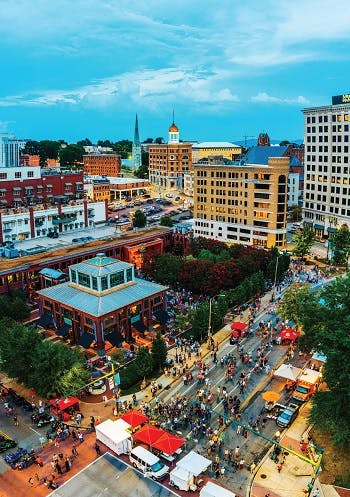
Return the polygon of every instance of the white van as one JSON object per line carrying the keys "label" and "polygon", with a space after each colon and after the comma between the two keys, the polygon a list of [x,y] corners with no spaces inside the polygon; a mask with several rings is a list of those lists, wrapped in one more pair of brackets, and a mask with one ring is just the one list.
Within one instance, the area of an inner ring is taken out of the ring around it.
{"label": "white van", "polygon": [[132,449],[129,455],[129,459],[132,465],[142,471],[147,476],[153,479],[158,480],[165,478],[169,471],[169,467],[163,464],[159,458],[145,448],[141,446],[137,446],[133,449]]}

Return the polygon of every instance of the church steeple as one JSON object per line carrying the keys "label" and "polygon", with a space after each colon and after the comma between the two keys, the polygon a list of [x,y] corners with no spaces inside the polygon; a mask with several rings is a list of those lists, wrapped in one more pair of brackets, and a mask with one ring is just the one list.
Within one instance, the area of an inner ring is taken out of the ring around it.
{"label": "church steeple", "polygon": [[138,119],[138,115],[136,113],[135,125],[134,134],[134,138],[132,148],[133,165],[133,169],[137,169],[141,166],[142,162],[142,157],[140,140],[139,135]]}

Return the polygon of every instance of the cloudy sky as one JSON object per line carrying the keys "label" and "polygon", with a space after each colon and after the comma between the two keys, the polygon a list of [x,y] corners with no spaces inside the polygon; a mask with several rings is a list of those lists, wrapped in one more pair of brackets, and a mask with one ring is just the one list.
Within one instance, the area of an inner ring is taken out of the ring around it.
{"label": "cloudy sky", "polygon": [[138,112],[141,138],[166,136],[173,109],[182,139],[206,141],[237,141],[256,136],[264,130],[277,139],[300,139],[303,135],[302,108],[330,104],[332,95],[350,92],[349,74],[350,18],[349,0],[219,0],[0,0],[0,48],[2,67],[0,82],[0,132],[9,132],[20,138],[77,140],[88,137],[93,141],[99,139],[132,139],[135,114]]}

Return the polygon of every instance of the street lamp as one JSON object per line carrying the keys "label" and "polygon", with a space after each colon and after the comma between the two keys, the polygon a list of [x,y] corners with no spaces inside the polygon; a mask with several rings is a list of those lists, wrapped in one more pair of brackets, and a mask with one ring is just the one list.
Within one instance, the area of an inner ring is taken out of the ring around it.
{"label": "street lamp", "polygon": [[211,338],[212,334],[211,332],[212,316],[212,304],[213,300],[217,297],[225,297],[225,294],[217,294],[209,299],[209,309],[208,328],[208,338]]}
{"label": "street lamp", "polygon": [[277,279],[278,271],[279,258],[279,254],[278,253],[276,260],[275,271],[274,275],[273,290],[272,294],[271,301],[274,301],[276,288]]}

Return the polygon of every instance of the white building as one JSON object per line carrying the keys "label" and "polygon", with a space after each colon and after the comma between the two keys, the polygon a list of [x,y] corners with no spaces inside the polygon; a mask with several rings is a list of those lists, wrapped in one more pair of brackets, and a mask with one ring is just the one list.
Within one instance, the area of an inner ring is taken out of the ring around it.
{"label": "white building", "polygon": [[299,187],[300,176],[299,173],[289,173],[288,182],[288,208],[292,208],[292,206],[300,204],[299,203],[299,201],[301,193]]}
{"label": "white building", "polygon": [[304,138],[305,146],[304,191],[303,220],[305,225],[311,226],[316,230],[316,235],[321,236],[334,231],[336,227],[345,224],[350,225],[350,178],[349,149],[350,133],[349,126],[350,104],[350,94],[332,97],[332,105],[303,109],[305,126]]}
{"label": "white building", "polygon": [[191,197],[193,197],[194,187],[194,175],[193,171],[188,172],[184,173],[183,177],[184,179],[184,195]]}
{"label": "white building", "polygon": [[93,226],[98,223],[106,222],[106,206],[105,202],[94,202],[90,203],[85,200],[81,201],[77,201],[70,205],[63,206],[59,205],[46,209],[41,209],[37,207],[26,209],[7,209],[7,211],[0,214],[1,238],[3,242],[10,241],[14,242],[19,240],[32,239],[47,236],[49,232],[65,233],[77,231]]}

